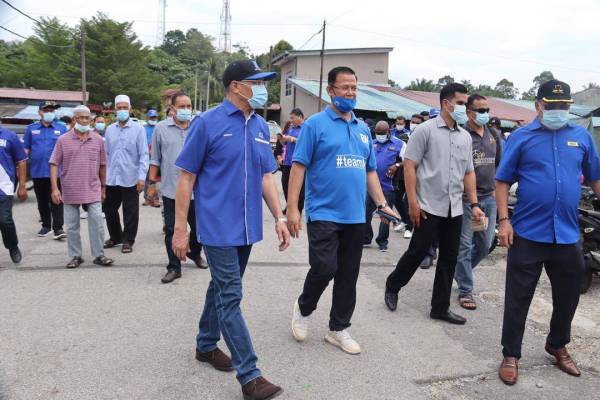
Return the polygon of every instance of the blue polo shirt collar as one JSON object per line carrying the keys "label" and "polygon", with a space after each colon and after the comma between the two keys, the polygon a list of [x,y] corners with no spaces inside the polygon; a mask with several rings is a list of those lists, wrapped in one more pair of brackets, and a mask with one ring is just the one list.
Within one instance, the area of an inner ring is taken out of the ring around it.
{"label": "blue polo shirt collar", "polygon": [[[549,129],[542,124],[538,116],[529,125],[531,130],[544,130],[550,132],[556,132]],[[569,121],[568,120],[567,124],[557,131],[559,131],[565,128],[575,126]]]}
{"label": "blue polo shirt collar", "polygon": [[[328,106],[325,110],[326,114],[333,120],[337,119],[341,119],[345,121],[346,123],[346,121],[341,115],[334,111],[332,107]],[[351,112],[351,120],[347,122],[350,123],[358,123],[358,121],[355,116],[354,112]]]}

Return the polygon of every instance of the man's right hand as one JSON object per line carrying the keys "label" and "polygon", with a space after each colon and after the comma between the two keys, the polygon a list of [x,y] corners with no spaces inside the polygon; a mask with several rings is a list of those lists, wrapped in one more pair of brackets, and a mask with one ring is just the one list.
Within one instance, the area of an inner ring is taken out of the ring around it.
{"label": "man's right hand", "polygon": [[299,211],[297,207],[293,208],[288,206],[286,213],[286,216],[288,220],[288,228],[290,235],[294,238],[299,238],[301,227],[301,216]]}
{"label": "man's right hand", "polygon": [[189,241],[189,232],[186,230],[180,230],[176,229],[173,235],[172,242],[172,249],[175,254],[180,261],[185,261],[188,254],[190,250]]}
{"label": "man's right hand", "polygon": [[419,204],[417,203],[413,203],[415,204],[409,204],[409,213],[410,219],[412,223],[415,228],[419,228],[421,219],[427,219],[426,213],[422,211]]}
{"label": "man's right hand", "polygon": [[61,193],[58,189],[54,189],[51,194],[51,198],[53,202],[54,203],[58,205],[59,204],[62,202],[62,198]]}
{"label": "man's right hand", "polygon": [[500,222],[498,235],[500,243],[500,246],[504,247],[509,248],[511,247],[514,241],[514,233],[512,225],[509,220],[504,220]]}
{"label": "man's right hand", "polygon": [[28,196],[27,189],[26,191],[25,185],[19,185],[18,192],[17,190],[17,195],[20,201],[24,201],[27,200]]}

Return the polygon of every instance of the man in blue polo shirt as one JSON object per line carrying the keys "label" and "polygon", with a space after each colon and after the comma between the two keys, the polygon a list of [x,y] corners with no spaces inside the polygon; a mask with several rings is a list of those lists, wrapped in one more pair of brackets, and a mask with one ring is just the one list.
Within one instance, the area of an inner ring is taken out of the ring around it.
{"label": "man in blue polo shirt", "polygon": [[352,111],[356,105],[357,79],[355,72],[347,67],[337,67],[329,71],[327,91],[331,99],[331,106],[309,118],[304,124],[294,153],[288,196],[288,223],[292,237],[298,237],[301,226],[298,202],[301,188],[306,174],[306,210],[310,269],[304,283],[303,292],[294,304],[292,322],[292,334],[297,341],[303,341],[307,338],[309,317],[316,308],[321,295],[332,279],[334,280],[332,305],[328,332],[324,340],[350,354],[358,354],[361,350],[359,345],[350,335],[348,330],[356,301],[356,284],[358,278],[364,238],[365,209],[367,189],[378,209],[396,216],[387,204],[377,176],[375,153],[369,128],[365,123],[358,121]]}
{"label": "man in blue polo shirt", "polygon": [[[536,104],[537,118],[531,123],[515,131],[508,139],[501,162],[496,174],[496,193],[500,226],[499,236],[501,245],[508,247],[504,317],[502,334],[503,358],[498,374],[504,383],[511,385],[517,382],[518,368],[525,325],[529,308],[543,267],[546,271],[552,287],[553,309],[545,350],[555,357],[559,368],[570,375],[579,376],[581,372],[565,348],[570,341],[571,323],[578,305],[584,262],[579,242],[578,207],[581,192],[580,179],[582,175],[589,181],[596,195],[600,197],[600,160],[591,135],[582,127],[568,122],[571,99],[569,84],[556,80],[551,80],[541,85],[537,94]],[[511,225],[507,208],[509,188],[515,181],[519,185],[516,205]]]}
{"label": "man in blue polo shirt", "polygon": [[[184,260],[189,250],[189,235],[187,231],[187,215],[193,190],[195,202],[198,241],[203,244],[212,279],[209,285],[197,336],[196,359],[208,363],[218,370],[229,371],[235,369],[245,399],[270,399],[282,392],[281,388],[267,381],[256,365],[257,359],[248,330],[240,309],[242,294],[242,278],[254,243],[262,240],[262,203],[263,197],[275,219],[275,229],[280,240],[279,251],[285,250],[289,244],[289,234],[272,173],[277,168],[272,154],[267,123],[253,110],[264,106],[268,96],[264,81],[273,79],[277,74],[261,71],[255,61],[242,60],[231,63],[225,70],[222,80],[228,94],[223,103],[194,119],[176,165],[181,170],[176,193],[176,217],[173,241],[173,250],[179,259]],[[231,359],[216,346],[222,334],[231,353]]]}
{"label": "man in blue polo shirt", "polygon": [[[391,205],[395,204],[395,196],[394,187],[392,181],[397,169],[401,166],[401,158],[405,149],[405,143],[391,134],[387,121],[379,121],[375,126],[375,133],[376,139],[374,147],[377,164],[377,175],[387,203]],[[377,207],[371,198],[368,196],[366,206],[366,219],[364,245],[370,245],[374,235],[371,223],[372,216]],[[389,223],[380,222],[378,235],[376,239],[380,251],[384,252],[388,249],[389,227]]]}
{"label": "man in blue polo shirt", "polygon": [[15,133],[0,126],[0,230],[5,248],[9,250],[9,254],[13,263],[17,264],[21,261],[22,257],[18,244],[18,239],[15,225],[12,214],[13,199],[17,182],[16,179],[18,174],[19,185],[17,193],[19,200],[23,201],[27,199],[26,182],[26,161],[27,157],[22,144],[18,137]]}
{"label": "man in blue polo shirt", "polygon": [[391,135],[397,138],[398,140],[403,135],[407,135],[410,133],[410,129],[407,126],[407,122],[405,117],[403,116],[399,116],[395,118],[395,123],[394,127],[390,130]]}
{"label": "man in blue polo shirt", "polygon": [[51,199],[50,166],[49,161],[58,137],[68,130],[66,126],[57,122],[55,111],[61,106],[52,101],[43,101],[39,106],[40,121],[27,126],[24,136],[24,146],[30,160],[30,174],[32,178],[39,212],[42,222],[42,227],[38,233],[40,237],[46,236],[53,230],[55,240],[66,238],[66,234],[63,230],[63,205],[53,203]]}

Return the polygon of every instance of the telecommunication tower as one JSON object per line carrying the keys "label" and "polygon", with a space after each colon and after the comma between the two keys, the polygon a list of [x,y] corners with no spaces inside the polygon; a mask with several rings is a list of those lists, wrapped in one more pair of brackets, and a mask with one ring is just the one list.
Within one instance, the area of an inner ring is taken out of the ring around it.
{"label": "telecommunication tower", "polygon": [[159,9],[158,10],[157,32],[156,37],[156,47],[161,46],[164,42],[166,31],[166,14],[167,0],[158,0]]}
{"label": "telecommunication tower", "polygon": [[221,21],[220,29],[219,46],[219,50],[226,53],[231,53],[231,23],[230,4],[230,0],[223,0],[223,4],[220,21]]}

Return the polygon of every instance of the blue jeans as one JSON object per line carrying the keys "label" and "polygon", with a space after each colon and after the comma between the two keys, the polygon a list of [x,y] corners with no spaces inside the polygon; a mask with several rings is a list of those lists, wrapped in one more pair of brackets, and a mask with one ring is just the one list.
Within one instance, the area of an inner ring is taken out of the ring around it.
{"label": "blue jeans", "polygon": [[256,366],[257,357],[254,351],[250,335],[240,309],[240,303],[242,299],[242,279],[251,251],[251,246],[231,247],[217,247],[204,245],[204,249],[212,278],[207,291],[204,309],[199,322],[199,332],[197,336],[197,349],[201,352],[208,352],[215,349],[222,334],[232,357],[232,364],[237,373],[237,379],[242,386],[262,375],[260,371]]}
{"label": "blue jeans", "polygon": [[479,201],[482,209],[488,219],[488,228],[486,231],[474,232],[471,230],[472,212],[469,203],[463,203],[463,220],[460,245],[455,274],[455,279],[458,285],[460,295],[472,294],[473,288],[473,270],[489,253],[489,249],[494,238],[497,212],[496,199],[492,195]]}

